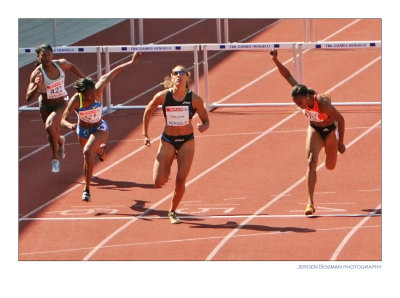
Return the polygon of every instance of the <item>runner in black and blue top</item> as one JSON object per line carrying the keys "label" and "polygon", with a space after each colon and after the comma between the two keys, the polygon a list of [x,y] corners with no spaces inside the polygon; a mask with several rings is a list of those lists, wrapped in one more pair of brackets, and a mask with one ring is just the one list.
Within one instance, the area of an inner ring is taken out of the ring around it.
{"label": "runner in black and blue top", "polygon": [[192,120],[196,111],[202,123],[197,123],[197,127],[200,133],[206,131],[209,127],[209,121],[207,112],[204,106],[203,100],[196,94],[189,89],[189,84],[190,73],[185,67],[178,65],[172,69],[171,75],[165,78],[164,85],[166,89],[156,94],[146,107],[143,118],[143,133],[145,145],[150,146],[151,143],[148,134],[148,129],[152,113],[156,110],[159,105],[162,105],[165,119],[165,125],[162,136],[158,153],[155,161],[153,173],[154,184],[159,187],[163,186],[168,180],[170,173],[173,160],[176,156],[178,167],[175,185],[175,189],[170,206],[168,215],[171,223],[180,223],[175,212],[185,192],[185,182],[190,170],[194,155],[194,151],[195,147]]}
{"label": "runner in black and blue top", "polygon": [[[63,116],[61,125],[74,131],[76,128],[80,144],[83,148],[85,184],[82,197],[83,201],[91,201],[90,190],[90,183],[92,176],[94,164],[94,155],[96,152],[101,162],[106,158],[105,148],[106,150],[105,142],[108,137],[109,131],[107,124],[102,118],[102,107],[100,100],[104,87],[123,70],[129,66],[136,63],[140,57],[140,53],[135,52],[130,61],[119,65],[109,72],[101,76],[97,84],[91,78],[85,78],[75,81],[74,88],[78,91],[70,100]],[[68,120],[70,116],[75,111],[78,116],[78,123],[70,123]]]}

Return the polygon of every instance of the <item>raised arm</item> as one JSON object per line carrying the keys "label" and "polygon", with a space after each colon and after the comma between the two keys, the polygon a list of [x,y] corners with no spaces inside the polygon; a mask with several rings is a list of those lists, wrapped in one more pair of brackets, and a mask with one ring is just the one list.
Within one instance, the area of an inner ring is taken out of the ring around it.
{"label": "raised arm", "polygon": [[275,48],[270,51],[270,55],[272,56],[272,61],[274,62],[278,69],[280,73],[287,81],[292,87],[296,85],[298,85],[298,83],[293,77],[290,72],[278,59],[278,53]]}
{"label": "raised arm", "polygon": [[109,72],[101,76],[97,83],[96,84],[96,89],[100,94],[106,85],[109,82],[113,79],[120,73],[131,65],[135,64],[138,61],[141,54],[140,52],[135,52],[132,56],[131,60],[125,63],[123,63],[119,65],[114,68]]}

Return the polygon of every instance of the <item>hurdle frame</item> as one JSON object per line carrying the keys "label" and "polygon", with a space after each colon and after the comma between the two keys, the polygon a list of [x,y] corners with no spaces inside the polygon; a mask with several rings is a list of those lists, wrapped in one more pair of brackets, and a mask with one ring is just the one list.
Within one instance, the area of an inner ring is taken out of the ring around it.
{"label": "hurdle frame", "polygon": [[[292,50],[293,56],[292,60],[294,67],[294,74],[300,83],[304,83],[303,64],[303,51],[311,49],[347,49],[351,50],[369,48],[381,48],[381,41],[336,41],[334,42],[279,42],[257,43],[216,43],[194,44],[161,44],[135,45],[88,46],[56,47],[53,48],[53,53],[58,54],[68,54],[97,53],[97,77],[100,78],[102,74],[101,55],[103,52],[105,56],[105,72],[111,71],[110,61],[109,57],[110,53],[129,53],[137,51],[142,52],[176,52],[193,51],[194,85],[194,91],[199,94],[199,64],[203,62],[204,91],[203,98],[207,110],[212,111],[218,108],[227,107],[277,107],[292,106],[295,104],[286,102],[280,103],[239,103],[223,104],[222,102],[228,98],[210,103],[209,86],[208,51],[269,51],[272,49],[277,49]],[[126,109],[144,109],[146,105],[123,105],[121,104],[113,105],[111,95],[111,82],[106,87],[106,102],[103,109],[103,113],[110,113],[117,110]],[[335,105],[345,105],[349,106],[362,105],[380,105],[382,102],[336,102]],[[19,48],[19,54],[35,54],[35,48]],[[39,110],[39,107],[23,106],[19,107],[19,112]],[[203,52],[203,61],[199,62],[198,51]]]}

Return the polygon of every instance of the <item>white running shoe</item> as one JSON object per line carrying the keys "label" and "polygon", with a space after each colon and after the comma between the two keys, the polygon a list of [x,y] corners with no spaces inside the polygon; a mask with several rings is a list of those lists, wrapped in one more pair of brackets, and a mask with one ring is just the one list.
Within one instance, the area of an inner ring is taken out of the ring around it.
{"label": "white running shoe", "polygon": [[60,169],[60,164],[58,160],[54,159],[51,162],[52,172],[54,173],[58,173]]}
{"label": "white running shoe", "polygon": [[60,139],[61,137],[63,143],[62,143],[61,147],[59,144],[58,147],[58,152],[59,158],[64,159],[66,155],[65,152],[65,138],[64,136],[60,136]]}
{"label": "white running shoe", "polygon": [[177,218],[176,213],[177,212],[171,211],[168,214],[168,216],[170,220],[171,223],[174,224],[179,224],[180,222],[181,221]]}

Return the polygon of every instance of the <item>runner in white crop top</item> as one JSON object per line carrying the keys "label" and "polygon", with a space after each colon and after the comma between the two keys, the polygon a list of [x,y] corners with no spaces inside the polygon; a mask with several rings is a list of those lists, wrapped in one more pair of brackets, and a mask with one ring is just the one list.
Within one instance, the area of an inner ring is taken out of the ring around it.
{"label": "runner in white crop top", "polygon": [[66,100],[68,100],[68,95],[65,89],[65,72],[69,71],[78,77],[84,77],[80,70],[73,64],[64,59],[53,60],[53,54],[51,45],[41,45],[36,48],[37,58],[40,63],[31,74],[29,83],[26,94],[26,100],[29,102],[39,97],[39,109],[42,120],[45,124],[45,128],[47,133],[52,151],[52,159],[51,164],[52,168],[52,172],[59,172],[59,159],[65,157],[64,146],[64,137],[60,136],[60,123],[63,112],[66,106]]}

